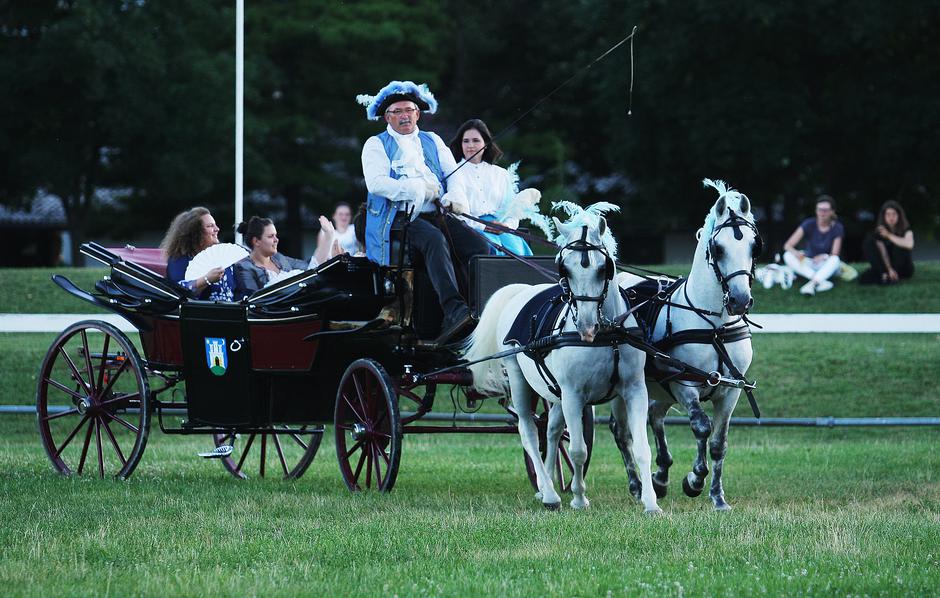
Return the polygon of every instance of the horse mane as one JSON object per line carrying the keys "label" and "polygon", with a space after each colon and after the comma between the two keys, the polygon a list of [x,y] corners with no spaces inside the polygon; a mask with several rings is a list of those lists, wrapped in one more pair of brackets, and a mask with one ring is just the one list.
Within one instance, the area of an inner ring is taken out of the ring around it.
{"label": "horse mane", "polygon": [[[753,214],[749,211],[746,215],[741,213],[741,203],[745,200],[750,201],[747,196],[733,188],[724,181],[705,178],[703,181],[703,187],[711,187],[715,189],[719,195],[716,203],[722,199],[724,199],[728,208],[735,210],[738,215],[747,220],[753,223]],[[702,227],[697,231],[696,236],[698,240],[711,238],[718,220],[713,209],[709,209]]]}
{"label": "horse mane", "polygon": [[[620,206],[607,202],[597,202],[584,208],[574,202],[561,200],[552,204],[552,211],[560,210],[570,216],[566,224],[574,224],[580,226],[587,226],[594,229],[598,229],[600,225],[600,218],[607,213],[620,211]],[[617,252],[617,242],[608,226],[601,240],[604,247],[612,259],[616,260]],[[562,246],[566,241],[560,231],[556,231],[553,240],[557,245]]]}

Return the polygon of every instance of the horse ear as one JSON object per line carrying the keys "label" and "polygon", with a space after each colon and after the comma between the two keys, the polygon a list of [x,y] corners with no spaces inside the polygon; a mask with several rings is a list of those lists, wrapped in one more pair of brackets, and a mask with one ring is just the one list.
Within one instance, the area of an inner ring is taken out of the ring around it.
{"label": "horse ear", "polygon": [[749,214],[751,207],[749,199],[745,195],[741,194],[740,209],[742,214]]}
{"label": "horse ear", "polygon": [[570,226],[566,224],[561,222],[558,218],[553,216],[552,219],[556,229],[563,237],[567,238],[570,228]]}
{"label": "horse ear", "polygon": [[607,228],[607,222],[605,216],[600,216],[599,219],[598,236],[603,237],[606,232]]}
{"label": "horse ear", "polygon": [[715,217],[721,217],[727,206],[725,198],[721,197],[716,203],[714,207]]}

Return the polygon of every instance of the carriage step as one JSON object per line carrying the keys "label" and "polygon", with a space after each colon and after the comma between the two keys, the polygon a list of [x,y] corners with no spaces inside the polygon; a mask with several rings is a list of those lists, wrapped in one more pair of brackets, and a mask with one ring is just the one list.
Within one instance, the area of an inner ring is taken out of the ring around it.
{"label": "carriage step", "polygon": [[210,451],[202,452],[198,453],[198,456],[208,459],[217,458],[224,458],[230,456],[234,449],[233,445],[221,445]]}

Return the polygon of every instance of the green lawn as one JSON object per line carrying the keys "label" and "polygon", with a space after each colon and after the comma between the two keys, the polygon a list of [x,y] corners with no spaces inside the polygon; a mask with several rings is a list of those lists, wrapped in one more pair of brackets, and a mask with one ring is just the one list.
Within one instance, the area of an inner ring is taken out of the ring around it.
{"label": "green lawn", "polygon": [[[757,397],[766,417],[864,416],[940,416],[940,396],[933,381],[940,352],[940,336],[932,334],[758,334],[753,337],[756,356],[748,377],[759,381]],[[39,366],[55,335],[51,333],[1,333],[0,341],[0,404],[33,404]],[[746,400],[742,398],[735,413],[740,416],[751,416]],[[436,408],[449,409],[450,401],[442,396]]]}
{"label": "green lawn", "polygon": [[238,482],[215,463],[194,457],[207,440],[153,435],[142,463],[130,481],[61,478],[54,474],[37,441],[32,417],[14,416],[0,419],[0,578],[6,595],[444,595],[515,595],[648,596],[788,594],[845,595],[935,595],[940,581],[940,433],[936,430],[732,430],[725,474],[727,495],[736,510],[722,515],[712,511],[706,497],[685,498],[677,483],[691,462],[693,447],[688,431],[671,433],[676,461],[670,495],[659,501],[667,516],[649,519],[625,492],[625,477],[610,434],[600,429],[589,478],[590,511],[548,513],[534,500],[523,470],[517,437],[406,436],[398,485],[390,495],[350,495],[340,478],[329,438],[305,477],[293,482],[269,479]]}
{"label": "green lawn", "polygon": [[[810,298],[800,295],[796,286],[786,292],[778,287],[768,290],[758,285],[754,289],[755,306],[753,312],[755,316],[764,313],[940,313],[940,261],[917,262],[914,278],[898,285],[889,287],[861,286],[856,283],[838,283],[832,291]],[[84,289],[89,290],[107,271],[100,268],[46,268],[42,269],[0,269],[0,313],[90,313],[98,309],[67,294],[52,283],[50,279],[54,273],[63,274]],[[688,274],[688,266],[651,266],[650,268],[674,275]],[[855,264],[861,271],[863,264]]]}

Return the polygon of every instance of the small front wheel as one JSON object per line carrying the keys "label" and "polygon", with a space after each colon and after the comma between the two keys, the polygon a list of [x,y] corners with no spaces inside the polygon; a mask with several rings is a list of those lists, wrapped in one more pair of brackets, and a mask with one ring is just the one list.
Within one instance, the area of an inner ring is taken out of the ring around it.
{"label": "small front wheel", "polygon": [[373,359],[359,359],[350,364],[343,375],[338,388],[334,415],[336,450],[341,473],[348,488],[352,491],[367,489],[390,492],[395,483],[400,463],[402,433],[397,395],[394,385],[383,367]]}
{"label": "small front wheel", "polygon": [[305,426],[297,428],[284,425],[271,425],[270,431],[244,434],[214,434],[215,447],[231,444],[234,449],[231,455],[221,459],[223,467],[237,479],[247,479],[256,472],[258,477],[265,478],[266,468],[281,472],[285,480],[300,478],[314,460],[323,436],[323,426]]}

